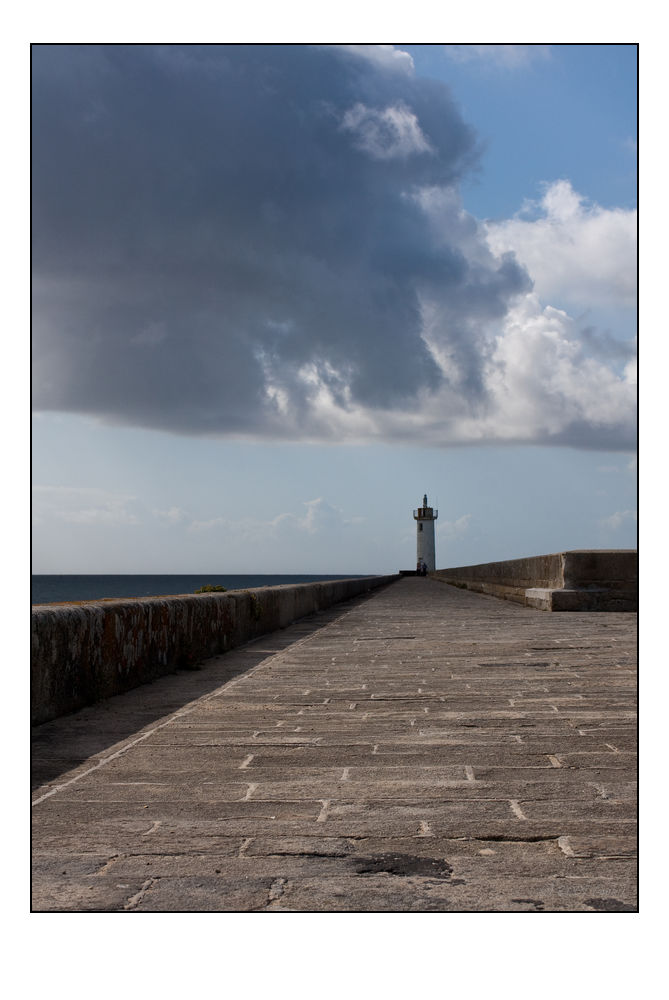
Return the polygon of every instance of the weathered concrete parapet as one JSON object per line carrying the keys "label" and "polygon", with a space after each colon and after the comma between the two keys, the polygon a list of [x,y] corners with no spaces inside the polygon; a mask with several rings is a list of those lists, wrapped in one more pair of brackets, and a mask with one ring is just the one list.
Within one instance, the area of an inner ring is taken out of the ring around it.
{"label": "weathered concrete parapet", "polygon": [[181,668],[187,668],[263,634],[282,628],[298,619],[384,585],[398,578],[394,575],[357,578],[216,593],[34,606],[32,613],[31,659],[31,719],[34,724],[41,723],[123,692]]}
{"label": "weathered concrete parapet", "polygon": [[557,611],[636,611],[638,606],[638,555],[636,550],[574,550],[565,552],[506,561],[438,570],[430,576],[455,586],[499,597],[542,610]]}

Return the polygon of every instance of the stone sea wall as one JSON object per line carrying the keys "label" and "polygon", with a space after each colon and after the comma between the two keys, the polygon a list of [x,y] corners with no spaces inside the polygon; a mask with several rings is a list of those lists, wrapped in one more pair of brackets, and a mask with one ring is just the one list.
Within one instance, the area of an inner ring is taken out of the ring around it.
{"label": "stone sea wall", "polygon": [[638,605],[638,555],[636,550],[573,550],[563,552],[511,560],[438,570],[430,576],[448,584],[516,602],[528,607],[552,611],[635,611]]}
{"label": "stone sea wall", "polygon": [[181,668],[193,668],[203,660],[332,605],[397,580],[397,575],[356,578],[219,593],[35,606],[32,611],[31,660],[31,719],[34,724],[41,723],[150,681]]}

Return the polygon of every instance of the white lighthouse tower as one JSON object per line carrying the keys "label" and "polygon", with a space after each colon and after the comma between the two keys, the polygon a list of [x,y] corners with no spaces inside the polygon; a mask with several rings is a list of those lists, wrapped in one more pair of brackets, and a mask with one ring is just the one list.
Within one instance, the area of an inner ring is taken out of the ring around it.
{"label": "white lighthouse tower", "polygon": [[435,571],[435,547],[434,524],[439,512],[428,505],[427,495],[424,495],[421,507],[413,511],[413,516],[417,523],[417,566],[419,569],[424,562],[429,573]]}

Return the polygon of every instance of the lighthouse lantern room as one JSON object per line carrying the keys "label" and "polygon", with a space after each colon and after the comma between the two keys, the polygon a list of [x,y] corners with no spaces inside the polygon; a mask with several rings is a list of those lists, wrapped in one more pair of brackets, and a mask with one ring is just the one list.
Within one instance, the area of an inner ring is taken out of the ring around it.
{"label": "lighthouse lantern room", "polygon": [[413,516],[417,523],[417,570],[431,572],[435,571],[435,546],[434,523],[438,516],[438,511],[428,505],[427,495],[425,493],[421,507],[413,510]]}

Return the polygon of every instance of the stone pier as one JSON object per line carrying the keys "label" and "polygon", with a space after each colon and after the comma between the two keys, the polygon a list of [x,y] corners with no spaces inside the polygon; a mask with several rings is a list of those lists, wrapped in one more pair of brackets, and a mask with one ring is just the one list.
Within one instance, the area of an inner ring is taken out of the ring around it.
{"label": "stone pier", "polygon": [[181,671],[33,729],[33,911],[632,911],[636,909],[636,614],[619,612],[550,614],[424,578],[407,577],[205,661],[202,669]]}

